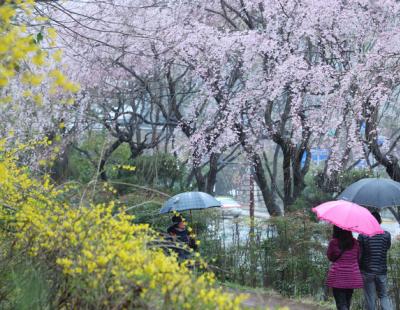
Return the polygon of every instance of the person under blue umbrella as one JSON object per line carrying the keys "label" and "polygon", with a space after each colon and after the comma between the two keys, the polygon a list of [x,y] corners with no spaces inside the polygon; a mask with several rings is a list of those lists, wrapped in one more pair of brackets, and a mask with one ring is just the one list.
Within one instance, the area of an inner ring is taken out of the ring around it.
{"label": "person under blue umbrella", "polygon": [[[178,214],[174,214],[172,218],[173,224],[167,229],[167,233],[171,236],[171,238],[175,241],[181,242],[186,245],[193,250],[197,250],[197,245],[195,239],[190,235],[186,226],[186,223],[182,216]],[[189,258],[190,254],[187,250],[179,249],[177,251],[179,259],[185,259]]]}

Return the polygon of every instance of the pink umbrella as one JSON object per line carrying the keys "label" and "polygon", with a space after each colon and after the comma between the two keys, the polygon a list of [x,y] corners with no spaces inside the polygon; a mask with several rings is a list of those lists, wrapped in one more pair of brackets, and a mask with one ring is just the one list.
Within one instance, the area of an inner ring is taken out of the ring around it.
{"label": "pink umbrella", "polygon": [[371,236],[378,234],[384,233],[374,216],[365,208],[354,203],[342,200],[335,201],[330,201],[322,204],[312,209],[313,212],[317,214],[318,219],[324,220],[345,230],[353,231],[364,235]]}

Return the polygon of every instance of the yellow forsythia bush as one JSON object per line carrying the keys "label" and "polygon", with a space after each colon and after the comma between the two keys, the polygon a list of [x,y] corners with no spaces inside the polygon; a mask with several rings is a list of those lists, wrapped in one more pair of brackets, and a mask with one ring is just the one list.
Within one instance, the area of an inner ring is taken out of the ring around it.
{"label": "yellow forsythia bush", "polygon": [[[158,309],[238,309],[243,298],[225,293],[214,285],[214,274],[206,273],[197,276],[184,265],[179,265],[175,255],[168,255],[153,245],[157,235],[146,225],[132,224],[132,217],[124,213],[114,214],[114,203],[92,205],[86,204],[74,205],[63,199],[63,192],[55,187],[47,177],[35,178],[31,175],[28,168],[17,164],[18,150],[6,149],[6,138],[0,142],[0,262],[20,260],[23,255],[55,275],[51,280],[51,297],[49,308],[62,309],[130,309],[135,308]],[[6,89],[12,81],[18,81],[30,89],[48,82],[54,90],[73,92],[77,90],[77,86],[70,82],[56,69],[42,70],[50,56],[41,49],[39,42],[20,21],[19,16],[30,16],[34,4],[34,0],[0,0],[0,104],[13,102],[13,98]],[[50,28],[47,32],[47,38],[54,39],[54,32]],[[42,103],[41,98],[32,92],[35,102]],[[0,287],[0,298],[4,297],[2,287]]]}
{"label": "yellow forsythia bush", "polygon": [[185,266],[178,263],[175,255],[167,255],[161,250],[151,246],[156,236],[146,224],[132,224],[132,217],[124,213],[113,214],[114,207],[113,203],[82,206],[72,206],[60,198],[62,192],[52,185],[48,178],[39,179],[31,177],[26,168],[17,166],[15,156],[12,152],[6,152],[0,144],[0,221],[5,229],[13,247],[42,262],[49,268],[60,274],[58,278],[59,283],[54,288],[64,288],[55,294],[62,303],[52,305],[56,307],[103,309],[115,308],[190,309],[239,309],[243,296],[235,297],[214,286],[214,274],[207,272],[197,276]]}

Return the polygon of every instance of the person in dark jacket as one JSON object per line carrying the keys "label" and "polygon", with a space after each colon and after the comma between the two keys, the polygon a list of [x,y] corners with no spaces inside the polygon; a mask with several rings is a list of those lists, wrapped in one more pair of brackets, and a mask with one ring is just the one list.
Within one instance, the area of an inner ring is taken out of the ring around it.
{"label": "person in dark jacket", "polygon": [[[361,251],[360,266],[364,283],[364,290],[365,308],[368,310],[376,310],[376,294],[379,297],[382,310],[391,310],[392,306],[388,295],[387,274],[387,253],[391,246],[391,236],[389,232],[385,231],[384,234],[380,234],[370,237],[362,235],[359,235],[358,239]],[[379,212],[372,212],[372,214],[377,220],[380,225],[382,221]]]}
{"label": "person in dark jacket", "polygon": [[[174,215],[172,218],[173,225],[170,226],[167,230],[167,232],[171,237],[174,241],[182,242],[183,243],[194,250],[198,249],[197,248],[196,241],[190,235],[186,227],[186,224],[184,220],[181,215]],[[189,257],[190,257],[190,252],[187,250],[183,249],[179,249],[178,251],[177,249],[179,259],[185,259]]]}
{"label": "person in dark jacket", "polygon": [[327,286],[332,288],[337,310],[350,310],[351,300],[354,289],[363,287],[363,282],[358,262],[360,252],[359,245],[356,239],[354,239],[351,232],[335,226],[333,228],[333,235],[328,247],[327,254],[328,258],[331,262],[326,283]]}

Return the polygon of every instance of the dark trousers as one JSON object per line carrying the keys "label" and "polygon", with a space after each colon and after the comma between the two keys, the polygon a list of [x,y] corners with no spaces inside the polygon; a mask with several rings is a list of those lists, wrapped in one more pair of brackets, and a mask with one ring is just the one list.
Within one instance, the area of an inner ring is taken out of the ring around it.
{"label": "dark trousers", "polygon": [[353,289],[349,289],[333,288],[333,294],[336,304],[337,309],[340,310],[349,310],[350,308],[351,300],[353,292]]}

